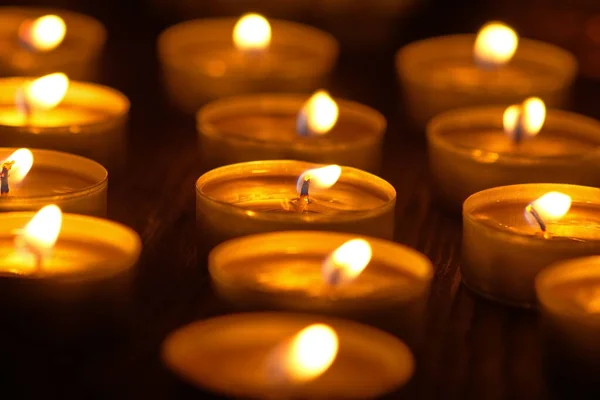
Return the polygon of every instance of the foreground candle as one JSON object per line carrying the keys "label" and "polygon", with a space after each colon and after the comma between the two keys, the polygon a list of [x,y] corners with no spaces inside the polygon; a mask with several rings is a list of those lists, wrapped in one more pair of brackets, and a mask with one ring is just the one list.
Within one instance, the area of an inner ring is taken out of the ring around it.
{"label": "foreground candle", "polygon": [[328,399],[335,398],[354,399],[375,398],[398,389],[411,379],[414,369],[414,362],[411,352],[402,342],[390,335],[367,326],[348,321],[300,314],[270,313],[254,313],[225,316],[193,323],[174,332],[163,343],[162,358],[169,368],[187,382],[201,389],[238,398],[295,398]]}
{"label": "foreground candle", "polygon": [[373,175],[357,169],[332,165],[327,167],[298,161],[283,161],[277,160],[235,164],[210,171],[199,178],[196,184],[197,200],[197,222],[201,248],[208,244],[214,245],[228,239],[255,233],[288,230],[326,230],[347,232],[389,239],[393,238],[396,191],[389,183]]}
{"label": "foreground candle", "polygon": [[240,308],[252,308],[294,310],[315,312],[355,318],[369,322],[376,321],[378,326],[387,328],[388,322],[393,322],[396,334],[409,343],[415,343],[421,330],[423,313],[433,275],[433,267],[427,258],[414,250],[395,243],[379,239],[330,232],[296,231],[253,235],[225,242],[211,251],[209,258],[209,271],[219,294]]}
{"label": "foreground candle", "polygon": [[536,279],[536,290],[542,311],[544,331],[544,350],[548,363],[554,371],[571,380],[599,386],[600,382],[600,344],[598,340],[600,336],[600,255],[570,260],[554,264],[540,273]]}
{"label": "foreground candle", "polygon": [[525,184],[494,188],[474,194],[465,201],[463,208],[463,261],[461,268],[463,282],[474,291],[491,299],[519,306],[531,306],[535,304],[534,279],[537,274],[553,262],[585,255],[600,253],[600,189],[581,186],[552,184]]}
{"label": "foreground candle", "polygon": [[193,20],[178,24],[164,31],[159,38],[158,45],[159,56],[163,67],[167,88],[175,103],[187,112],[194,113],[208,100],[229,95],[252,92],[305,92],[324,86],[324,79],[332,69],[337,58],[338,44],[329,34],[307,26],[280,20],[267,21],[264,17],[250,13],[239,20],[229,18]]}
{"label": "foreground candle", "polygon": [[53,9],[16,7],[0,7],[0,73],[4,76],[37,76],[58,71],[64,72],[75,79],[93,80],[97,77],[99,58],[106,39],[106,32],[104,26],[96,20],[88,16],[68,11]]}
{"label": "foreground candle", "polygon": [[410,44],[399,51],[396,59],[397,67],[411,118],[421,129],[434,116],[446,110],[483,104],[507,105],[516,103],[529,96],[540,96],[551,108],[565,105],[570,87],[577,71],[577,62],[573,55],[566,51],[546,43],[525,39],[520,39],[512,29],[500,23],[489,23],[476,35],[455,35],[428,39]]}
{"label": "foreground candle", "polygon": [[99,216],[106,216],[108,174],[105,168],[96,162],[82,157],[60,152],[32,149],[0,148],[0,212],[37,210],[47,204],[53,203],[58,205],[66,212]]}
{"label": "foreground candle", "polygon": [[82,155],[96,160],[111,168],[123,163],[125,146],[125,126],[130,103],[123,94],[110,88],[94,84],[70,81],[65,74],[55,73],[38,79],[20,78],[10,78],[0,79],[0,141],[6,146],[22,146],[60,150]]}
{"label": "foreground candle", "polygon": [[531,97],[521,104],[512,106],[506,109],[498,107],[484,107],[468,108],[450,111],[435,117],[428,125],[427,132],[430,168],[434,179],[434,186],[444,200],[454,209],[460,209],[462,203],[469,195],[488,188],[521,183],[565,183],[592,186],[600,185],[600,122],[577,114],[552,109],[546,114],[543,101]]}
{"label": "foreground candle", "polygon": [[275,159],[288,159],[324,163],[333,163],[350,166],[370,171],[376,171],[380,168],[381,160],[382,142],[386,126],[386,120],[379,112],[361,104],[332,98],[325,91],[318,91],[309,100],[307,95],[270,94],[241,96],[218,100],[203,107],[197,115],[197,126],[200,133],[202,158],[209,166],[213,167],[248,161]]}
{"label": "foreground candle", "polygon": [[[79,325],[84,320],[95,326],[94,321],[105,318],[109,314],[115,314],[115,305],[122,307],[123,296],[127,295],[126,287],[131,279],[131,272],[138,260],[141,248],[141,242],[137,234],[122,225],[102,219],[72,214],[62,214],[57,205],[43,207],[37,214],[31,212],[9,213],[0,214],[0,294],[2,301],[2,321],[11,316],[16,317],[14,325],[4,327],[12,329],[22,325],[28,326],[28,330],[43,326],[50,331],[60,331],[59,338],[64,339],[85,327]],[[44,336],[47,332],[25,332],[37,336]]]}

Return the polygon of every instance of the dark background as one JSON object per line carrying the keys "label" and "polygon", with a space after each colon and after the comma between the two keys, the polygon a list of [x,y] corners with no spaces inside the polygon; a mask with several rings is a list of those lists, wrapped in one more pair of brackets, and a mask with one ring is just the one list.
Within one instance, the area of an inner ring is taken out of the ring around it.
{"label": "dark background", "polygon": [[[194,119],[171,109],[162,89],[155,41],[161,30],[183,18],[175,13],[179,0],[164,1],[120,0],[56,0],[37,2],[22,1],[15,5],[38,5],[60,7],[92,15],[105,24],[109,34],[103,61],[102,83],[123,91],[131,100],[128,173],[109,182],[109,217],[134,228],[144,241],[144,252],[134,283],[133,314],[125,337],[108,340],[100,329],[98,338],[85,339],[80,348],[67,350],[18,336],[2,339],[0,398],[83,398],[166,399],[187,397],[187,392],[164,370],[159,360],[159,345],[166,334],[184,323],[224,312],[210,291],[204,258],[198,261],[194,244],[195,204],[194,183],[202,171],[196,145]],[[393,59],[396,50],[412,40],[449,33],[474,32],[489,19],[500,19],[514,26],[524,36],[540,38],[568,47],[578,55],[587,78],[580,77],[576,85],[573,108],[583,114],[600,117],[598,98],[600,87],[593,77],[600,76],[600,8],[594,0],[461,0],[431,0],[409,14],[398,17],[388,40],[360,53],[343,44],[341,57],[330,87],[331,94],[365,103],[383,112],[389,120],[383,177],[395,185],[398,195],[396,214],[396,240],[424,252],[434,263],[436,270],[428,312],[425,344],[418,371],[405,398],[531,399],[559,397],[559,391],[543,377],[536,314],[508,308],[473,297],[460,283],[460,217],[442,212],[430,195],[424,139],[408,129],[400,110]],[[219,15],[219,0],[195,0],[207,8],[196,16]],[[320,21],[306,13],[297,20],[318,25]]]}

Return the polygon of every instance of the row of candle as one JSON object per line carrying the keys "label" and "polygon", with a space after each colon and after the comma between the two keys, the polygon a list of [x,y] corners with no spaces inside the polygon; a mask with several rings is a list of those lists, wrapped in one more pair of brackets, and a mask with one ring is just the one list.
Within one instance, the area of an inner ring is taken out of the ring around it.
{"label": "row of candle", "polygon": [[[224,244],[211,252],[210,271],[221,296],[239,305],[309,310],[340,315],[396,311],[396,317],[413,329],[417,326],[432,275],[431,263],[413,250],[372,238],[393,239],[394,188],[386,182],[357,168],[313,165],[295,161],[263,161],[220,167],[202,176],[197,183],[198,231],[208,237],[199,246],[254,233],[296,229],[351,232],[351,236],[318,232],[275,234],[245,238]],[[507,109],[460,110],[437,116],[428,127],[432,167],[442,192],[455,205],[480,189],[515,182],[551,181],[594,184],[595,150],[586,148],[595,141],[597,123],[577,115],[550,111],[543,135],[527,141],[543,128],[545,108],[541,100],[533,99]],[[535,300],[534,280],[538,272],[557,260],[598,252],[593,226],[595,189],[575,186],[536,184],[492,189],[472,195],[464,205],[464,252],[463,279],[468,286],[485,296],[518,305],[530,305]],[[350,164],[373,171],[378,167],[385,120],[378,112],[354,103],[334,100],[321,91],[308,101],[299,96],[279,95],[250,96],[218,101],[199,110],[198,121],[203,152],[215,166],[249,159],[303,158],[312,161]],[[249,315],[199,323],[175,334],[165,343],[165,361],[188,380],[231,394],[223,383],[244,382],[234,394],[254,394],[272,390],[293,391],[294,396],[326,390],[348,390],[332,383],[340,373],[370,381],[366,372],[351,362],[337,362],[329,375],[313,380],[331,365],[331,358],[320,363],[319,374],[309,373],[311,384],[307,386],[301,370],[284,367],[293,351],[288,348],[266,380],[226,370],[243,355],[225,357],[218,377],[196,363],[197,357],[210,358],[216,347],[228,354],[231,341],[210,338],[213,324],[223,331],[247,325],[250,332],[278,327],[271,337],[257,341],[257,334],[249,334],[246,345],[253,361],[264,358],[267,344],[281,342],[301,327],[296,318],[282,315],[259,316]],[[44,208],[17,236],[13,230],[24,227],[31,214],[6,214],[6,240],[11,243],[3,266],[11,278],[33,277],[102,279],[132,267],[139,253],[139,239],[125,228],[103,221],[67,215],[65,219],[66,244],[47,257],[56,233],[48,241],[36,233],[38,228],[58,219],[56,208]],[[0,83],[7,86],[4,117],[7,135],[14,134],[17,142],[31,134],[38,140],[65,133],[64,144],[76,141],[74,133],[108,134],[125,119],[129,103],[122,95],[96,85],[69,84],[64,75],[54,75],[35,81],[11,78]],[[69,211],[99,215],[105,214],[106,169],[91,160],[51,151],[3,149],[1,210],[36,209],[53,202]],[[396,365],[386,365],[391,378],[357,397],[384,393],[406,382],[413,368],[411,353],[393,338],[380,339],[390,344],[379,349],[373,339],[384,334],[333,320],[329,323],[340,336],[340,343],[367,340],[350,350],[359,352],[366,362],[395,347]],[[573,308],[552,307],[558,295],[590,310],[596,293],[586,285],[584,297],[578,286],[591,284],[586,274],[572,280],[568,266],[548,270],[538,278],[538,290],[545,309],[557,322],[557,331],[571,325]],[[451,78],[464,74],[469,86],[486,87],[489,78],[502,87],[523,72],[480,71],[460,60],[448,77],[425,77],[446,89]],[[262,60],[254,41],[245,53],[226,53],[243,69],[256,64],[262,79],[269,79],[277,61]],[[171,77],[188,86],[195,81],[175,61]],[[169,36],[192,38],[199,27],[193,23],[173,30]],[[83,234],[86,230],[112,230],[119,242]],[[364,253],[357,253],[365,241],[375,256],[358,267],[346,260],[365,260]],[[559,176],[564,159],[576,159],[579,170]],[[503,26],[483,29],[482,38],[509,35]],[[223,77],[230,63],[210,64],[210,69]],[[413,98],[410,104],[436,111],[426,100]],[[496,55],[479,56],[486,65],[499,61]],[[546,98],[548,102],[566,89],[563,85]],[[56,107],[62,98],[47,97],[47,93],[66,95],[62,106]],[[249,29],[242,24],[235,27],[234,36]],[[36,160],[30,176],[25,177],[31,160]],[[187,105],[195,107],[198,96],[190,91],[193,98]],[[532,84],[532,92],[544,93],[544,88]],[[490,179],[478,168],[490,166]],[[588,341],[579,341],[585,349],[595,349]],[[254,18],[264,32],[271,27]],[[530,91],[502,98],[501,103]],[[348,241],[356,235],[363,237],[363,242]],[[398,333],[406,340],[415,333]],[[315,353],[313,341],[306,354]],[[578,332],[571,339],[591,334]],[[290,268],[281,269],[282,259]],[[368,265],[364,273],[354,271]],[[98,271],[98,265],[112,267]]]}

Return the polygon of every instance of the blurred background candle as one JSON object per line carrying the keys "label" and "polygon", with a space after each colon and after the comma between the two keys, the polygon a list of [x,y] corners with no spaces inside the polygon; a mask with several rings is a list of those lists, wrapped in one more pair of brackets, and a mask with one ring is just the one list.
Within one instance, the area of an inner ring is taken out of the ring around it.
{"label": "blurred background candle", "polygon": [[333,163],[350,166],[377,173],[381,163],[382,142],[386,127],[386,120],[378,111],[357,103],[331,98],[326,91],[318,91],[311,97],[299,94],[263,94],[240,96],[217,100],[204,106],[197,115],[197,126],[200,136],[202,159],[209,168],[247,161],[274,159],[289,159],[323,163]]}
{"label": "blurred background candle", "polygon": [[66,75],[61,73],[54,73],[37,79],[20,77],[0,79],[0,142],[5,146],[22,146],[60,150],[88,157],[100,162],[110,169],[116,169],[125,162],[126,123],[130,104],[128,99],[121,93],[108,87],[87,83],[70,81]]}
{"label": "blurred background candle", "polygon": [[274,160],[235,164],[215,169],[201,176],[196,183],[196,212],[200,248],[206,248],[231,238],[257,233],[287,230],[325,230],[346,232],[389,239],[393,239],[394,215],[396,193],[393,187],[382,179],[363,171],[349,167],[325,166],[303,162]]}
{"label": "blurred background candle", "polygon": [[543,323],[545,364],[549,367],[550,372],[556,374],[555,379],[572,381],[580,388],[591,387],[599,388],[600,382],[600,331],[600,255],[563,261],[552,265],[540,273],[536,279],[536,290],[542,311]]}
{"label": "blurred background candle", "polygon": [[391,331],[411,346],[416,346],[421,333],[424,312],[434,268],[425,256],[407,247],[379,239],[331,232],[297,231],[253,235],[227,241],[211,251],[209,258],[209,270],[215,287],[219,294],[238,309],[253,310],[289,310],[321,313],[352,318]]}
{"label": "blurred background candle", "polygon": [[477,35],[454,35],[427,39],[407,45],[397,53],[396,64],[409,115],[418,128],[423,128],[430,119],[441,112],[456,108],[486,104],[507,106],[518,103],[528,96],[538,96],[550,107],[561,107],[567,103],[571,84],[577,72],[577,62],[572,54],[552,45],[528,39],[519,39],[516,33],[506,25],[496,22],[485,25]]}
{"label": "blurred background candle", "polygon": [[141,249],[141,241],[137,234],[122,225],[102,219],[72,214],[62,214],[60,208],[55,205],[48,205],[38,212],[0,213],[0,289],[3,329],[22,329],[23,334],[43,337],[56,333],[58,340],[67,341],[75,334],[93,326],[101,328],[98,320],[105,321],[106,314],[121,311],[127,286],[131,278],[131,272],[138,260]]}
{"label": "blurred background candle", "polygon": [[235,398],[261,398],[354,399],[377,398],[400,388],[411,379],[414,369],[414,359],[409,349],[397,338],[371,327],[348,321],[301,314],[271,313],[250,313],[224,316],[189,324],[170,334],[162,344],[162,358],[168,368],[187,383],[199,389]]}
{"label": "blurred background candle", "polygon": [[338,56],[338,44],[332,36],[309,26],[278,20],[268,20],[256,14],[247,14],[239,20],[230,18],[192,20],[178,24],[164,31],[159,37],[158,50],[168,92],[176,105],[187,112],[194,113],[208,100],[235,94],[254,92],[308,92],[323,87],[325,79],[333,67]]}
{"label": "blurred background candle", "polygon": [[463,207],[463,243],[461,271],[463,282],[472,290],[485,297],[513,305],[530,307],[535,304],[534,279],[539,272],[554,262],[575,257],[600,253],[600,189],[582,186],[554,184],[522,184],[495,188],[476,193],[466,200]]}
{"label": "blurred background candle", "polygon": [[93,18],[73,12],[56,9],[17,7],[0,7],[0,75],[5,76],[38,76],[59,71],[65,73],[74,79],[89,80],[97,80],[99,59],[106,39],[106,31],[103,25]]}
{"label": "blurred background candle", "polygon": [[0,212],[37,210],[50,203],[57,204],[66,212],[98,216],[106,216],[108,174],[106,169],[96,162],[82,157],[61,152],[33,149],[0,148],[0,172],[2,172],[2,192],[9,191],[0,197]]}
{"label": "blurred background candle", "polygon": [[428,124],[427,131],[429,162],[435,189],[447,205],[456,210],[460,209],[464,200],[471,194],[493,187],[523,183],[565,183],[592,186],[600,186],[600,122],[578,114],[557,110],[549,110],[547,116],[543,102],[538,99],[532,98],[519,105],[514,105],[508,108],[494,107],[475,107],[449,111],[436,117]]}

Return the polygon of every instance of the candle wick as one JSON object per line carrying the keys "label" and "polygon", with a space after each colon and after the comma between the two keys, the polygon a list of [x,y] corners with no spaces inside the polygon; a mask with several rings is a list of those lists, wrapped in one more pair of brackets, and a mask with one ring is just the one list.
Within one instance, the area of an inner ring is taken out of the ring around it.
{"label": "candle wick", "polygon": [[10,191],[9,182],[9,176],[10,176],[9,172],[16,161],[7,161],[1,164],[0,171],[0,196],[8,196]]}
{"label": "candle wick", "polygon": [[526,211],[530,213],[534,218],[538,224],[542,232],[546,233],[546,225],[537,211],[533,206],[529,205],[528,205],[526,209]]}
{"label": "candle wick", "polygon": [[300,194],[300,196],[297,203],[297,211],[300,212],[304,212],[310,202],[309,193],[310,180],[311,178],[307,176],[308,177],[305,177],[301,187]]}
{"label": "candle wick", "polygon": [[519,112],[519,114],[516,125],[515,124],[514,135],[513,140],[516,145],[519,145],[522,141],[524,137],[524,123],[523,112]]}
{"label": "candle wick", "polygon": [[326,279],[327,283],[331,286],[338,286],[342,278],[342,272],[341,268],[339,268],[335,267],[328,275],[327,273]]}

